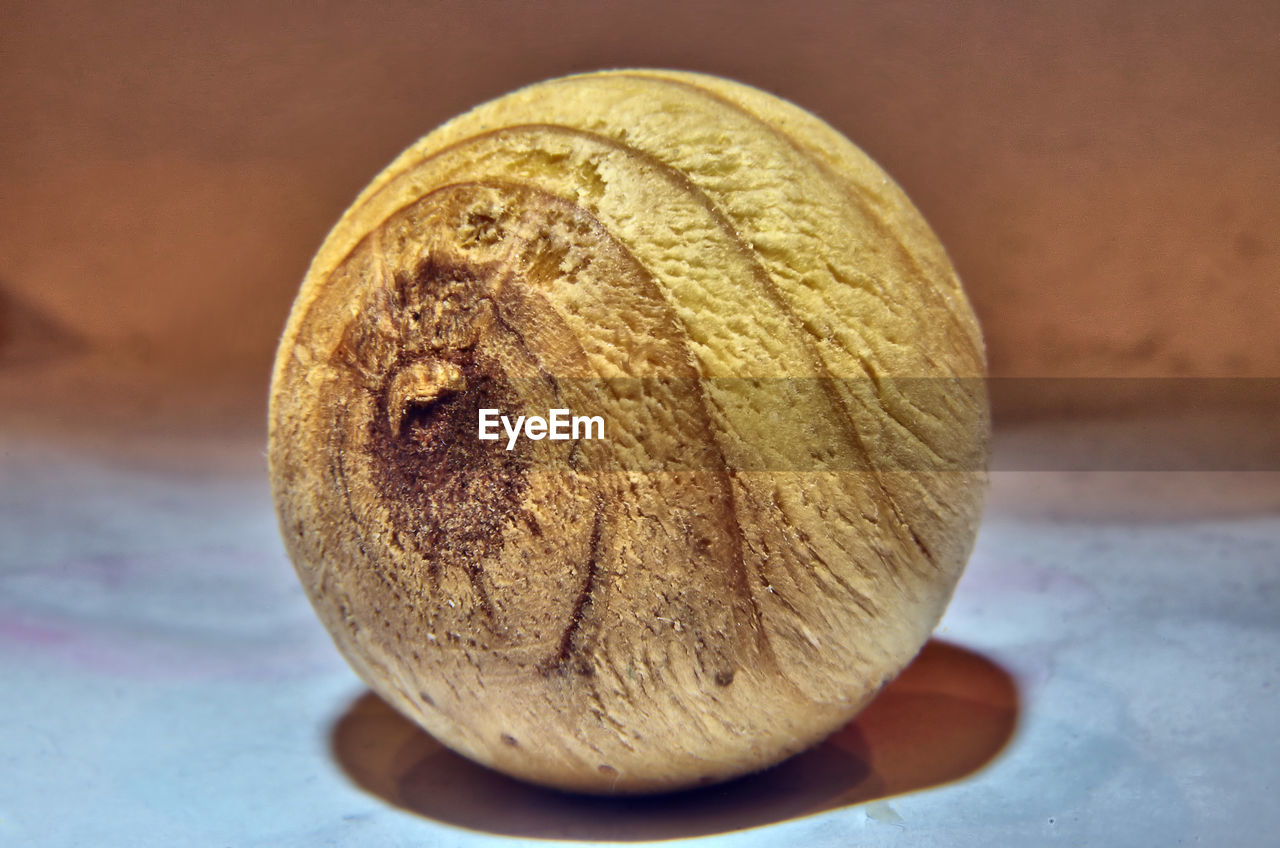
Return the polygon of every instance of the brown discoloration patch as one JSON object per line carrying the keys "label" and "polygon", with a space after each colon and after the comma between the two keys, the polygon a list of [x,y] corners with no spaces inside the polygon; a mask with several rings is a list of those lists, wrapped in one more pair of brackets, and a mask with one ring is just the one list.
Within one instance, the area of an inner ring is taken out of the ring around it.
{"label": "brown discoloration patch", "polygon": [[[471,583],[482,611],[493,616],[480,564],[501,549],[505,530],[520,514],[528,461],[519,447],[509,452],[477,439],[477,420],[481,408],[512,408],[515,394],[495,364],[477,348],[487,312],[492,309],[482,277],[473,269],[437,259],[425,261],[414,275],[396,277],[396,300],[409,348],[398,364],[383,376],[367,435],[367,456],[380,497],[389,514],[394,544],[421,557],[433,580],[445,569],[462,569]],[[441,393],[421,403],[410,402],[397,411],[396,375],[407,368],[420,368],[423,363],[438,363],[461,376],[462,391]]]}
{"label": "brown discoloration patch", "polygon": [[[496,442],[477,438],[479,410],[492,408],[512,417],[580,404],[562,396],[555,374],[585,368],[573,336],[541,294],[531,291],[533,271],[554,275],[554,265],[534,263],[546,230],[573,212],[559,201],[534,197],[515,200],[499,186],[465,184],[443,188],[393,216],[386,231],[370,235],[343,272],[362,281],[360,304],[352,307],[327,360],[351,398],[334,403],[331,454],[342,502],[351,520],[369,594],[384,603],[390,628],[431,653],[460,650],[482,662],[486,651],[504,652],[519,667],[540,668],[542,658],[557,651],[558,639],[542,645],[542,637],[576,625],[572,613],[582,574],[545,542],[537,556],[545,573],[530,574],[528,542],[550,536],[548,520],[558,525],[575,514],[563,486],[538,484],[534,468],[566,467],[570,446],[519,439],[510,451],[501,432]],[[591,526],[576,531],[583,542]]]}

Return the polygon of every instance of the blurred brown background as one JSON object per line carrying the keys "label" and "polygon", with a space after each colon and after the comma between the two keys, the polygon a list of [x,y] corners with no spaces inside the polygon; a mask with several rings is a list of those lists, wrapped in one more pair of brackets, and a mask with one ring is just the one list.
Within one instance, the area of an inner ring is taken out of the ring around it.
{"label": "blurred brown background", "polygon": [[122,361],[189,367],[238,375],[264,392],[276,338],[310,256],[353,195],[404,146],[453,114],[526,83],[563,73],[618,66],[664,66],[726,75],[789,98],[822,116],[868,151],[908,190],[953,256],[984,324],[993,374],[1028,376],[1276,376],[1280,364],[1280,3],[1132,2],[673,3],[320,3],[264,2],[102,4],[3,3],[0,47],[0,362],[39,360],[70,348],[108,352]]}

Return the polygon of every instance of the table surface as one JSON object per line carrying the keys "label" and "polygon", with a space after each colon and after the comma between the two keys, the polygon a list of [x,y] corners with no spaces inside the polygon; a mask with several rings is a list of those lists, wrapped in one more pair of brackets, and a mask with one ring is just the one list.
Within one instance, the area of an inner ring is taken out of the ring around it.
{"label": "table surface", "polygon": [[0,845],[111,846],[493,845],[532,840],[688,840],[739,845],[1080,845],[1271,844],[1280,827],[1280,709],[1280,474],[1273,471],[1067,471],[1033,467],[1037,449],[1061,443],[1063,424],[997,431],[997,454],[1011,470],[993,472],[988,510],[971,563],[940,628],[917,662],[858,719],[822,746],[760,776],[690,794],[652,799],[585,799],[534,789],[470,765],[410,726],[364,688],[340,658],[304,598],[280,544],[266,480],[260,400],[252,390],[220,404],[208,392],[112,382],[99,372],[49,369],[0,377],[0,521]]}

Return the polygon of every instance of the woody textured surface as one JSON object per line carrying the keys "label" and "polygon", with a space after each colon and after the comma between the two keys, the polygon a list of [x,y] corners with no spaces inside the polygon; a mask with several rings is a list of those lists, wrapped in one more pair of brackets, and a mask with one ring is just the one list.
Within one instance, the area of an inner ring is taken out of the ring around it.
{"label": "woody textured surface", "polygon": [[[987,428],[982,342],[967,302],[941,248],[902,192],[856,148],[801,109],[727,80],[672,72],[626,71],[564,78],[521,90],[459,117],[412,146],[362,192],[317,253],[282,339],[272,391],[272,479],[289,554],[339,646],[370,685],[458,751],[523,778],[584,791],[648,791],[716,782],[781,760],[840,726],[917,652],[940,615],[971,547],[981,503]],[[477,409],[496,406],[515,416],[562,408],[603,419],[606,440],[522,441],[512,451],[476,440]],[[942,473],[898,471],[914,457]]]}

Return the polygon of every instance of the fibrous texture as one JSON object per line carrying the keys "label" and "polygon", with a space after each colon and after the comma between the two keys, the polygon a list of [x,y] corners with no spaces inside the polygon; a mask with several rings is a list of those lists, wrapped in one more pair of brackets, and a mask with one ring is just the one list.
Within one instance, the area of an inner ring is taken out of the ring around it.
{"label": "fibrous texture", "polygon": [[[719,781],[769,765],[816,742],[848,720],[916,654],[938,621],[972,547],[982,500],[987,431],[983,346],[976,322],[944,251],[904,195],[866,156],[816,117],[763,92],[721,79],[666,71],[621,71],[562,78],[520,90],[451,121],[407,150],[360,195],[326,240],[304,281],[279,349],[272,390],[270,465],[284,541],[316,610],[354,669],[382,696],[454,750],[518,777],[575,791],[642,793]],[[485,408],[513,418],[561,409],[601,419],[605,438],[480,440],[476,423]]]}

